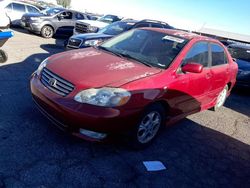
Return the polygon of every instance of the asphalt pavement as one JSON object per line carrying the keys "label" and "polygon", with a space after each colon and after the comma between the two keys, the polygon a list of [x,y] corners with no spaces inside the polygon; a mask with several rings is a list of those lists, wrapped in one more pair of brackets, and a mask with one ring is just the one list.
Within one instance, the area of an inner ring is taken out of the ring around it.
{"label": "asphalt pavement", "polygon": [[[44,39],[36,35],[32,35],[21,29],[14,29],[15,36],[7,42],[4,48],[9,54],[8,62],[0,65],[0,187],[35,187],[39,188],[56,187],[147,187],[232,187],[250,188],[250,91],[236,89],[227,100],[225,106],[219,112],[205,111],[190,116],[163,131],[155,142],[146,149],[138,151],[131,150],[128,145],[123,145],[118,138],[106,143],[93,143],[70,136],[54,127],[37,109],[32,100],[29,87],[29,78],[31,74],[45,58],[53,54],[64,51],[63,46],[63,39]],[[161,161],[165,166],[167,170],[148,172],[143,164],[143,161]]]}

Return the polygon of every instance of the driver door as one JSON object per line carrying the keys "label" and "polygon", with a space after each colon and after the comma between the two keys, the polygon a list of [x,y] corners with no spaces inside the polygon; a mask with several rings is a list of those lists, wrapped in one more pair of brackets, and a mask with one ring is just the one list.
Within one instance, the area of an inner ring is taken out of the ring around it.
{"label": "driver door", "polygon": [[60,12],[55,18],[55,20],[57,28],[57,33],[62,34],[69,34],[73,32],[74,25],[73,16],[73,12],[69,11],[62,11],[64,12]]}

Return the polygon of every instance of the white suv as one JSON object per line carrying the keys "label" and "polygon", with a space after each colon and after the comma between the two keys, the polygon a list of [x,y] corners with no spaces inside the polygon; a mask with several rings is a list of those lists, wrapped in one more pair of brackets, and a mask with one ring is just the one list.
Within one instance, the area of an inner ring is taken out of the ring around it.
{"label": "white suv", "polygon": [[4,1],[0,1],[0,10],[4,10],[7,15],[8,16],[10,20],[12,25],[20,25],[20,20],[23,15],[23,14],[28,13],[40,13],[40,10],[36,7],[30,4],[25,3],[17,1],[3,0]]}

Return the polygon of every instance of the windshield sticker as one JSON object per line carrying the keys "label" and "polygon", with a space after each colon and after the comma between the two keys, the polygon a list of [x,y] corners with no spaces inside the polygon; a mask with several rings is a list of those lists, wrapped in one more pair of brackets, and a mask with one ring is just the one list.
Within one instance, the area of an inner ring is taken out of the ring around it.
{"label": "windshield sticker", "polygon": [[101,55],[101,54],[100,52],[92,51],[79,51],[77,52],[73,52],[71,56],[71,60],[80,59],[87,57],[89,57]]}
{"label": "windshield sticker", "polygon": [[182,43],[186,40],[175,37],[167,35],[163,37],[162,40],[167,40],[179,43]]}
{"label": "windshield sticker", "polygon": [[197,36],[197,34],[193,33],[187,33],[179,32],[175,32],[174,35],[178,35],[178,36],[186,38],[187,37]]}
{"label": "windshield sticker", "polygon": [[136,66],[132,63],[127,61],[119,61],[121,62],[112,63],[106,66],[110,69],[108,70],[121,70],[134,68]]}

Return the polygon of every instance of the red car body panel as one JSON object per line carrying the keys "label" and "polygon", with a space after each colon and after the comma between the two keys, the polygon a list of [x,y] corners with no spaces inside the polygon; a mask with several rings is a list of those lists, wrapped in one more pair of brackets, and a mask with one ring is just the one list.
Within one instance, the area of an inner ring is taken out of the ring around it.
{"label": "red car body panel", "polygon": [[[128,60],[119,57],[93,48],[70,51],[51,56],[48,60],[50,63],[46,66],[49,70],[75,85],[75,89],[66,97],[59,96],[47,88],[42,84],[38,75],[34,74],[31,79],[31,89],[33,97],[36,102],[46,114],[47,116],[66,126],[66,128],[75,133],[79,132],[79,128],[100,132],[111,133],[123,132],[132,129],[139,120],[145,107],[155,102],[159,102],[166,107],[168,118],[167,123],[172,123],[190,114],[213,107],[219,94],[227,83],[230,87],[229,94],[236,81],[237,65],[233,60],[223,45],[216,40],[184,32],[179,31],[148,28],[147,29],[183,37],[190,40],[166,70],[150,67]],[[214,67],[203,68],[202,73],[180,73],[179,71],[182,60],[192,46],[199,41],[207,41],[216,43],[222,46],[226,52],[228,57],[228,64]],[[79,92],[85,89],[92,88],[99,88],[105,86],[116,87],[120,87],[131,92],[131,98],[125,105],[113,108],[100,107],[76,102],[73,97]]]}

